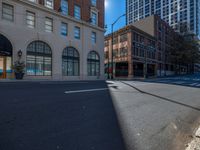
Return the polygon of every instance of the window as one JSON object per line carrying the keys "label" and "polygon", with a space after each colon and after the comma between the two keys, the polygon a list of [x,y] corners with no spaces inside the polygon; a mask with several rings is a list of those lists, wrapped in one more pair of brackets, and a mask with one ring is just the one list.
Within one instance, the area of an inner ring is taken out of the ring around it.
{"label": "window", "polygon": [[68,15],[68,1],[66,0],[62,0],[61,3],[61,11],[63,15]]}
{"label": "window", "polygon": [[34,2],[36,3],[36,0],[29,0],[27,1]]}
{"label": "window", "polygon": [[124,34],[120,35],[120,42],[124,42],[127,41],[127,34]]}
{"label": "window", "polygon": [[113,40],[113,44],[117,44],[118,42],[118,37],[114,37]]}
{"label": "window", "polygon": [[128,51],[126,47],[122,47],[121,49],[120,47],[120,56],[122,57],[126,57],[128,55]]}
{"label": "window", "polygon": [[91,4],[94,6],[98,5],[97,4],[97,1],[95,0],[91,0]]}
{"label": "window", "polygon": [[61,26],[61,35],[67,36],[68,28],[68,24],[67,23],[63,23],[62,21]]}
{"label": "window", "polygon": [[54,3],[53,1],[55,0],[45,0],[45,6],[49,8],[53,9]]}
{"label": "window", "polygon": [[14,20],[14,7],[11,5],[3,3],[2,6],[2,19],[13,22]]}
{"label": "window", "polygon": [[91,51],[88,55],[87,61],[88,75],[89,76],[99,76],[100,74],[100,60],[99,56],[95,51]]}
{"label": "window", "polygon": [[96,32],[92,32],[91,36],[91,40],[94,45],[96,42]]}
{"label": "window", "polygon": [[96,25],[97,25],[97,14],[95,12],[91,12],[91,24]]}
{"label": "window", "polygon": [[79,76],[79,65],[80,63],[79,58],[79,54],[77,50],[75,48],[71,47],[68,47],[64,49],[62,57],[62,71],[64,76]]}
{"label": "window", "polygon": [[26,69],[27,75],[38,76],[51,76],[52,74],[52,55],[51,48],[45,43],[41,41],[35,41],[31,43],[30,43],[27,48],[27,58]]}
{"label": "window", "polygon": [[35,28],[35,13],[28,11],[26,11],[26,22],[27,26],[31,28]]}
{"label": "window", "polygon": [[45,23],[45,31],[48,32],[53,32],[53,19],[46,17],[45,20],[46,18]]}
{"label": "window", "polygon": [[80,20],[81,18],[81,10],[80,6],[76,5],[74,7],[74,16],[75,18]]}
{"label": "window", "polygon": [[76,39],[80,39],[80,28],[78,27],[74,27],[74,38]]}

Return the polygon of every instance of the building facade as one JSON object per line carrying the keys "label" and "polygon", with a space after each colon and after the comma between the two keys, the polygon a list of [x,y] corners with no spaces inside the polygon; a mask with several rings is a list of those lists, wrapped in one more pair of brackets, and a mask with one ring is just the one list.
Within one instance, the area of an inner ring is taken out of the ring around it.
{"label": "building facade", "polygon": [[[144,77],[145,74],[149,76],[156,76],[156,70],[157,65],[156,56],[156,41],[154,37],[135,27],[131,25],[129,25],[119,30],[114,33],[113,44],[113,53],[112,50],[112,35],[110,34],[105,37],[105,47],[104,51],[105,55],[105,70],[107,76],[111,76],[112,72],[113,68],[113,72],[114,78],[121,77],[129,78],[138,77]],[[112,64],[112,58],[113,60],[113,67]]]}
{"label": "building facade", "polygon": [[198,0],[126,0],[126,10],[127,14],[126,21],[127,24],[130,24],[147,17],[156,14],[159,16],[171,26],[176,31],[180,32],[190,31],[194,33],[198,36],[200,37],[200,1]]}
{"label": "building facade", "polygon": [[[155,76],[164,76],[176,74],[175,73],[176,66],[172,60],[171,52],[176,49],[176,45],[181,44],[181,36],[177,33],[164,21],[157,15],[153,15],[136,22],[114,33],[113,48],[114,73],[114,77],[141,77],[148,76],[146,77]],[[108,35],[105,39],[105,47],[104,51],[106,60],[105,59],[105,63],[106,73],[111,72],[112,68],[112,35]],[[181,66],[182,73],[186,72],[186,66]],[[123,70],[123,73],[119,72]]]}
{"label": "building facade", "polygon": [[14,74],[11,67],[14,62],[18,60],[18,53],[22,52],[22,59],[25,63],[25,79],[44,79],[69,80],[104,79],[104,55],[103,51],[104,29],[104,0],[0,0],[0,26],[0,78],[14,78]]}
{"label": "building facade", "polygon": [[[182,38],[177,32],[176,33],[172,27],[171,27],[163,20],[157,15],[154,15],[147,17],[138,21],[132,24],[136,27],[140,29],[154,37],[155,37],[156,41],[157,55],[157,75],[160,76],[170,75],[174,74],[175,69],[174,62],[172,62],[172,57],[171,52],[177,48],[175,47],[179,44],[181,44],[181,38]],[[182,68],[183,72],[187,70],[186,69],[183,65]]]}

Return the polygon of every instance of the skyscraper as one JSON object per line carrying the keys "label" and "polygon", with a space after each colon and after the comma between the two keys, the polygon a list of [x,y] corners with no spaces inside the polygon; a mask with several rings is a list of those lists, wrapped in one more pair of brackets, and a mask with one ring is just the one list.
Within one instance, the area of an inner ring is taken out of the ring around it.
{"label": "skyscraper", "polygon": [[126,23],[129,24],[133,23],[141,19],[151,15],[156,14],[159,16],[177,31],[181,33],[181,32],[190,31],[194,33],[198,36],[200,37],[200,1],[198,0],[126,0],[126,12],[127,14],[126,19]]}

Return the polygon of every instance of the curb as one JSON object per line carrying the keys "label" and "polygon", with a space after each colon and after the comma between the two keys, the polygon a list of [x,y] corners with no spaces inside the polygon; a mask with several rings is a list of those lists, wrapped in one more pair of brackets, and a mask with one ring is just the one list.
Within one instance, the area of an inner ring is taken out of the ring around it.
{"label": "curb", "polygon": [[200,150],[200,125],[196,132],[193,139],[192,140],[188,145],[187,143],[187,148],[184,150]]}

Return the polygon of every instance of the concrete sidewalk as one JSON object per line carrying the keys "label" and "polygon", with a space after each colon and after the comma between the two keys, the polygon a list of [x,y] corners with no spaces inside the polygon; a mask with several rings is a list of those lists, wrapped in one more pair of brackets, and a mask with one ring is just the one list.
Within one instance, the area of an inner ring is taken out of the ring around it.
{"label": "concrete sidewalk", "polygon": [[198,118],[200,114],[200,103],[199,98],[200,96],[199,89],[195,88],[173,85],[168,85],[157,83],[152,83],[133,81],[124,81],[124,83],[119,81],[114,81],[109,83],[111,95],[112,95],[114,104],[122,130],[123,136],[126,142],[127,150],[184,150],[186,145],[191,139],[190,137],[196,127]]}

